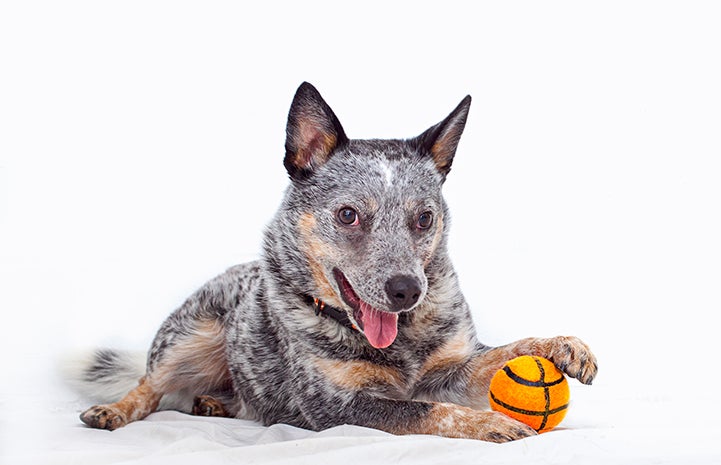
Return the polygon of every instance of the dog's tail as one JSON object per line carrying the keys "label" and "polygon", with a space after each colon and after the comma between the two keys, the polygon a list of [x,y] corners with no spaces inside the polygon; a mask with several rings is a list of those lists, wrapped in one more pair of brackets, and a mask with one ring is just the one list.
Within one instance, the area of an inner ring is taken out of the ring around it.
{"label": "dog's tail", "polygon": [[90,400],[102,404],[116,402],[137,386],[140,379],[145,373],[146,354],[142,352],[119,351],[111,349],[98,349],[87,352],[70,354],[64,357],[60,364],[61,376],[73,390]]}
{"label": "dog's tail", "polygon": [[[138,386],[140,380],[145,374],[145,370],[147,354],[143,352],[122,351],[104,348],[64,355],[60,362],[60,376],[72,390],[88,401],[98,404],[105,404],[117,402]],[[186,391],[171,392],[163,396],[157,410],[176,410],[188,413],[192,409],[194,394]]]}

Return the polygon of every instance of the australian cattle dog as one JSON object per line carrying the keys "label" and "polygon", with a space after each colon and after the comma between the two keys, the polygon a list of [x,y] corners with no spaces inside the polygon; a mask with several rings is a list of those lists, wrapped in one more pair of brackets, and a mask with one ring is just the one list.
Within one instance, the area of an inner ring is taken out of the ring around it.
{"label": "australian cattle dog", "polygon": [[[597,372],[597,361],[587,345],[575,337],[527,338],[497,348],[478,342],[469,310],[447,251],[449,212],[442,194],[472,101],[469,95],[444,119],[413,139],[349,139],[335,114],[313,86],[305,82],[297,89],[288,114],[284,163],[290,181],[280,207],[267,228],[260,260],[232,267],[200,288],[162,324],[148,353],[144,372],[119,351],[97,350],[79,375],[91,391],[116,393],[81,414],[81,420],[92,427],[112,430],[143,418],[158,409],[172,408],[200,415],[254,419],[266,425],[284,423],[316,431],[344,424],[360,425],[398,434],[425,434],[503,442],[537,434],[533,429],[487,407],[490,377],[510,359],[522,355],[545,356],[569,376],[589,385]],[[119,395],[118,388],[124,381],[129,392]]]}

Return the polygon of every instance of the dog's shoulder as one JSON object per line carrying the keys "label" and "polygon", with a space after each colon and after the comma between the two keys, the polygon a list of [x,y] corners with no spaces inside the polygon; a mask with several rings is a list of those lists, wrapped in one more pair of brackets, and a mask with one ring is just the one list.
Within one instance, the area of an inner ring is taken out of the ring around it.
{"label": "dog's shoulder", "polygon": [[[207,313],[213,313],[207,317],[217,318],[246,305],[252,301],[263,286],[263,278],[262,263],[258,260],[230,267],[209,281],[201,287],[192,295],[188,299],[185,306],[190,308],[201,309]],[[186,305],[190,302],[194,305]]]}

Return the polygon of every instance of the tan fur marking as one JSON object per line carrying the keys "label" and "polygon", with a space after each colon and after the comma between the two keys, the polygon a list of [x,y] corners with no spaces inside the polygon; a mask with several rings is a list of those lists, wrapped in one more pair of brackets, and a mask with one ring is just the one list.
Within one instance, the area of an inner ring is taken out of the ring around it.
{"label": "tan fur marking", "polygon": [[424,364],[420,372],[421,377],[429,372],[441,369],[446,369],[454,365],[459,365],[467,362],[473,353],[473,348],[471,344],[469,335],[466,330],[461,330],[453,336],[442,346],[430,355]]}
{"label": "tan fur marking", "polygon": [[509,360],[520,355],[538,355],[532,350],[534,339],[525,339],[515,343],[495,348],[488,351],[477,357],[470,362],[469,366],[471,373],[469,381],[469,398],[476,399],[483,399],[485,405],[487,402],[487,397],[491,379],[496,372]]}
{"label": "tan fur marking", "polygon": [[317,225],[317,222],[314,216],[309,212],[301,215],[298,224],[299,234],[301,238],[301,249],[308,259],[312,277],[320,293],[317,297],[329,304],[338,307],[342,307],[341,299],[337,296],[332,285],[329,281],[319,260],[320,257],[325,257],[331,254],[327,245],[320,241],[314,231]]}
{"label": "tan fur marking", "polygon": [[442,171],[447,170],[453,158],[453,153],[449,148],[455,146],[460,135],[457,130],[449,130],[444,133],[443,137],[439,138],[434,144],[431,149],[434,161],[438,169]]}
{"label": "tan fur marking", "polygon": [[345,361],[316,358],[314,362],[317,369],[334,384],[342,388],[355,391],[373,387],[390,387],[400,391],[405,387],[400,373],[395,368],[385,367],[364,361]]}
{"label": "tan fur marking", "polygon": [[[197,322],[191,335],[177,345],[169,349],[166,356],[152,374],[152,379],[148,380],[162,392],[172,392],[187,387],[191,387],[198,392],[209,392],[219,387],[230,383],[231,375],[228,368],[225,350],[226,345],[225,336],[222,325],[218,320],[201,320]],[[177,384],[180,380],[184,381],[182,385]]]}
{"label": "tan fur marking", "polygon": [[314,124],[309,124],[300,126],[299,131],[300,141],[299,148],[296,153],[295,163],[299,168],[308,169],[322,164],[327,161],[328,156],[337,143],[337,137],[331,133],[319,132]]}
{"label": "tan fur marking", "polygon": [[119,410],[124,416],[127,422],[138,420],[143,418],[155,411],[163,394],[157,391],[148,383],[145,377],[140,380],[138,386],[132,390],[118,402],[109,405],[109,407]]}
{"label": "tan fur marking", "polygon": [[431,259],[434,255],[437,247],[443,235],[443,227],[444,221],[442,215],[438,215],[436,222],[436,230],[427,257],[424,261],[424,266],[427,266]]}

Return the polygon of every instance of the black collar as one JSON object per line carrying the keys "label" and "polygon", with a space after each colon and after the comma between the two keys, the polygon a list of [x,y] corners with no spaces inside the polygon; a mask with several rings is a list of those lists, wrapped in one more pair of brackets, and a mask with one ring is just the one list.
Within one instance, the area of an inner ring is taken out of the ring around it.
{"label": "black collar", "polygon": [[322,315],[326,317],[329,317],[335,320],[340,324],[350,329],[358,331],[357,326],[349,319],[347,314],[345,311],[329,305],[317,298],[314,298],[305,294],[304,298],[307,304],[312,306],[316,315]]}

